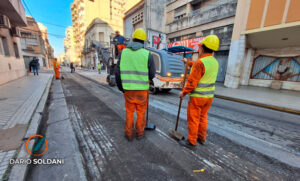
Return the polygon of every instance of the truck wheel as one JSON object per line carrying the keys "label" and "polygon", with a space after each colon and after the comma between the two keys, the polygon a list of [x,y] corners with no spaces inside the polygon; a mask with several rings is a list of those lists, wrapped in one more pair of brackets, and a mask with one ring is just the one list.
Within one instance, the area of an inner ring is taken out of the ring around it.
{"label": "truck wheel", "polygon": [[110,80],[109,82],[110,78],[109,76],[111,75],[107,75],[106,80],[106,81],[109,85]]}
{"label": "truck wheel", "polygon": [[149,88],[150,95],[151,94],[156,94],[158,92],[158,88],[155,88],[154,84],[152,83],[154,82],[151,82]]}
{"label": "truck wheel", "polygon": [[112,87],[116,86],[115,85],[114,83],[110,82],[109,81],[109,85]]}
{"label": "truck wheel", "polygon": [[172,90],[170,89],[162,89],[160,90],[164,93],[167,93]]}

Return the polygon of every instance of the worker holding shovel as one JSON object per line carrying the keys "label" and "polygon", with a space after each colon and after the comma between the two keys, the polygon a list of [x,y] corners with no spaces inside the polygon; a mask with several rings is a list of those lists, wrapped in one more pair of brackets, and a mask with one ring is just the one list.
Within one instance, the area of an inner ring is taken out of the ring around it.
{"label": "worker holding shovel", "polygon": [[134,115],[135,109],[137,113],[136,128],[136,135],[137,139],[141,139],[143,137],[146,124],[145,113],[147,108],[148,96],[149,85],[149,81],[153,79],[156,71],[154,62],[149,50],[144,49],[144,43],[147,39],[147,34],[141,27],[134,32],[133,37],[133,42],[128,44],[127,48],[123,49],[120,56],[116,69],[116,82],[119,89],[121,91],[124,93],[126,113],[125,132],[125,136],[130,142],[133,138]]}
{"label": "worker holding shovel", "polygon": [[[214,94],[215,88],[215,83],[217,78],[218,72],[218,61],[214,58],[213,53],[219,49],[219,38],[215,35],[209,35],[202,41],[202,45],[199,52],[200,56],[196,62],[190,62],[188,66],[192,66],[191,72],[186,84],[183,90],[180,94],[180,98],[182,98],[189,93],[189,97],[190,95],[187,112],[188,132],[188,139],[185,141],[180,141],[180,144],[192,150],[196,150],[197,140],[200,144],[204,144],[206,139],[207,121],[207,114],[213,101]],[[186,58],[182,60],[186,63]]]}

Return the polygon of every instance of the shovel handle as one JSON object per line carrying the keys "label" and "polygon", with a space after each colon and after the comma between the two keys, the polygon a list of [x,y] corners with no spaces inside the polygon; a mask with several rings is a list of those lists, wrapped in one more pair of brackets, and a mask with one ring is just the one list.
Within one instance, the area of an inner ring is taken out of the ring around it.
{"label": "shovel handle", "polygon": [[[180,114],[182,102],[183,99],[181,97],[180,100],[178,110],[176,122],[175,131],[177,131],[178,125]],[[189,60],[187,58],[187,61],[185,65],[185,71],[183,80],[182,85],[182,91],[185,85],[187,74]],[[186,54],[184,51],[184,58]]]}
{"label": "shovel handle", "polygon": [[182,98],[180,98],[179,106],[177,116],[176,122],[175,131],[177,131],[178,125],[180,115],[182,100]]}

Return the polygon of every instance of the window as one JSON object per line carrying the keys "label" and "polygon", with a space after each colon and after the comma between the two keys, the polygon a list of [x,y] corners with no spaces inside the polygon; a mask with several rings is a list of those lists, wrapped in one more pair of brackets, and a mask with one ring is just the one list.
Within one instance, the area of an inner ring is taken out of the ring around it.
{"label": "window", "polygon": [[33,26],[34,24],[34,22],[29,20],[28,22],[27,20],[28,26]]}
{"label": "window", "polygon": [[5,57],[6,56],[10,56],[8,44],[7,39],[6,37],[2,37],[1,40],[2,38],[2,44],[4,52]]}
{"label": "window", "polygon": [[104,32],[99,32],[99,40],[100,42],[104,42]]}
{"label": "window", "polygon": [[160,57],[157,53],[151,52],[151,53],[153,57],[154,62],[156,69],[156,73],[160,73],[161,71],[161,62]]}
{"label": "window", "polygon": [[202,5],[201,0],[196,0],[192,2],[191,1],[191,5],[192,11],[193,11],[197,10],[201,8],[201,3]]}
{"label": "window", "polygon": [[139,23],[141,21],[143,21],[143,11],[140,12],[133,17],[132,19],[132,23],[133,25]]}
{"label": "window", "polygon": [[175,20],[183,18],[185,15],[186,17],[186,5],[180,7],[176,9],[175,8],[174,14],[174,18]]}
{"label": "window", "polygon": [[14,45],[15,57],[18,58],[20,57],[19,54],[18,46],[17,43],[14,42],[13,45]]}
{"label": "window", "polygon": [[25,38],[26,45],[30,45],[37,46],[38,44],[38,43],[37,39],[35,39],[27,38],[26,40]]}

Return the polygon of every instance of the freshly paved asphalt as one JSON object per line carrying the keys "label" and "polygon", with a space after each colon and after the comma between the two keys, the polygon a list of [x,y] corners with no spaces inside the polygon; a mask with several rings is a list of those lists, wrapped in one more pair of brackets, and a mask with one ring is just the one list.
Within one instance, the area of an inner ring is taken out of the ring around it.
{"label": "freshly paved asphalt", "polygon": [[[157,125],[156,131],[146,132],[144,140],[129,142],[125,139],[123,130],[125,113],[123,96],[116,89],[103,84],[99,84],[86,79],[76,74],[64,74],[65,78],[62,82],[71,121],[79,146],[88,180],[213,180],[297,180],[300,176],[300,171],[296,164],[284,163],[288,158],[276,158],[276,154],[291,156],[299,157],[299,116],[224,100],[216,99],[209,113],[209,128],[206,146],[197,146],[197,151],[193,152],[182,147],[167,135],[168,129],[174,127],[176,108],[178,100],[176,90],[166,94],[161,94],[150,96],[150,120]],[[182,119],[180,123],[179,131],[183,134],[187,134],[185,117],[186,101],[183,105]],[[273,149],[277,154],[263,153],[264,148],[268,150]],[[203,168],[202,172],[194,172]]]}

